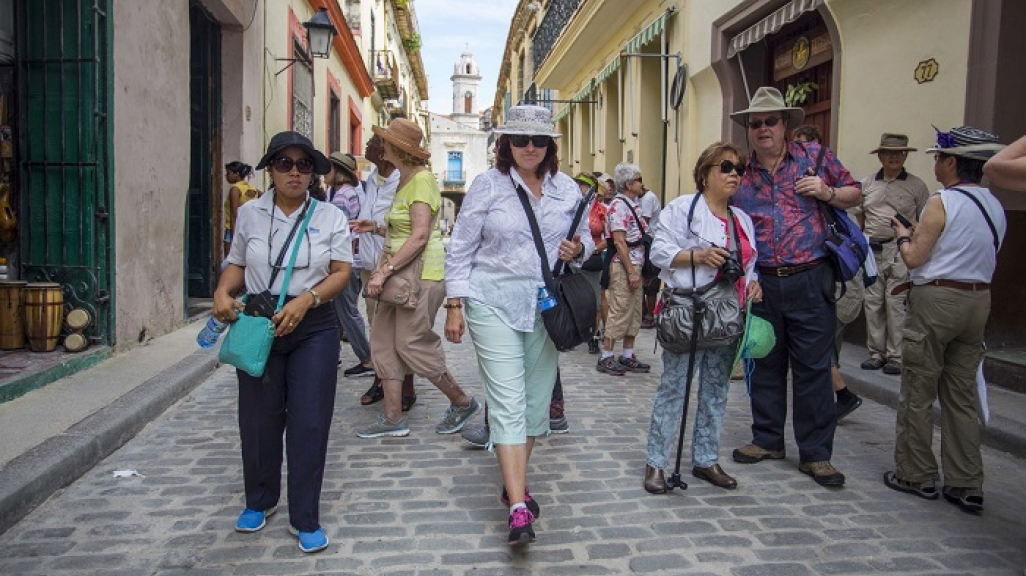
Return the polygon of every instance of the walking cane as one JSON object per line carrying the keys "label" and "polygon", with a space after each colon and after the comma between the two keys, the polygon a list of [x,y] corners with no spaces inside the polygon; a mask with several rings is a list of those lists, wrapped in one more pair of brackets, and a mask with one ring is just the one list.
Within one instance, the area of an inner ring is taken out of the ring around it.
{"label": "walking cane", "polygon": [[684,490],[688,487],[681,477],[680,472],[690,394],[690,389],[694,373],[695,355],[697,351],[697,344],[698,328],[701,324],[703,316],[706,310],[706,304],[702,299],[694,300],[694,318],[690,344],[689,359],[686,377],[685,394],[680,426],[676,462],[674,471],[667,483],[668,490],[672,491],[675,487]]}

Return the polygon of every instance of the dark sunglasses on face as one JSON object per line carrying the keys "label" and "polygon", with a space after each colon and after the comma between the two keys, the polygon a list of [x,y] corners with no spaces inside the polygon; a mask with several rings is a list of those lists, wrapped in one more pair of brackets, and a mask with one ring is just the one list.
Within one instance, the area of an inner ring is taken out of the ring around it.
{"label": "dark sunglasses on face", "polygon": [[736,172],[739,177],[743,177],[746,171],[746,167],[742,164],[736,164],[728,160],[724,160],[719,163],[719,171],[724,174],[729,174],[732,172]]}
{"label": "dark sunglasses on face", "polygon": [[313,171],[314,165],[312,161],[308,158],[302,158],[295,160],[286,156],[282,156],[274,159],[272,165],[277,172],[284,173],[289,173],[295,166],[301,174],[309,174]]}
{"label": "dark sunglasses on face", "polygon": [[519,148],[523,148],[527,146],[529,142],[537,148],[547,148],[551,139],[549,136],[541,135],[535,135],[531,136],[525,135],[510,135],[510,144],[514,147]]}
{"label": "dark sunglasses on face", "polygon": [[773,127],[777,125],[782,119],[778,117],[771,117],[764,120],[749,120],[747,124],[750,129],[757,130],[761,128],[764,124],[768,127]]}

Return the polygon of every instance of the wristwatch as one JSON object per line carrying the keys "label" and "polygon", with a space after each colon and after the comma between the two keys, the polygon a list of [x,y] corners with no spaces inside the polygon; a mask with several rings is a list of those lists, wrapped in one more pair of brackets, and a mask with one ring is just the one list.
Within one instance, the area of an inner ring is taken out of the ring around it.
{"label": "wristwatch", "polygon": [[313,307],[315,308],[321,305],[321,298],[319,294],[315,289],[312,288],[307,291],[313,296],[314,302]]}
{"label": "wristwatch", "polygon": [[394,266],[390,263],[388,263],[387,268],[389,274],[394,274],[395,270],[396,270]]}

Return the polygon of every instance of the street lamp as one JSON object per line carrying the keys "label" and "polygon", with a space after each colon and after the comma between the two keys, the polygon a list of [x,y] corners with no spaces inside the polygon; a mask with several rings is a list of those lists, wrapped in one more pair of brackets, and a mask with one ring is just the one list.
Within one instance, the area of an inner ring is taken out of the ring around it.
{"label": "street lamp", "polygon": [[337,34],[337,30],[332,23],[325,7],[320,7],[315,15],[308,21],[302,24],[307,30],[308,42],[311,52],[314,57],[325,59],[329,57],[332,39]]}
{"label": "street lamp", "polygon": [[[325,7],[320,7],[315,15],[302,24],[307,30],[307,42],[312,56],[318,58],[325,59],[329,58],[333,37],[337,34],[337,30],[332,23]],[[306,61],[306,58],[277,58],[274,60],[290,62],[283,69],[278,71],[275,76],[279,75],[298,61]]]}

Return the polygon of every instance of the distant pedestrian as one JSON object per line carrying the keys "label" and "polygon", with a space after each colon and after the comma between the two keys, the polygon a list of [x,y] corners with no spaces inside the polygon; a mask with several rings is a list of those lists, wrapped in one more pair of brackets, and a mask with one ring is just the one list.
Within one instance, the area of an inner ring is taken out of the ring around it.
{"label": "distant pedestrian", "polygon": [[862,181],[863,196],[857,216],[869,240],[878,271],[877,282],[866,288],[864,306],[869,356],[861,365],[862,370],[883,370],[887,375],[901,374],[901,344],[905,318],[905,295],[892,295],[891,291],[898,285],[908,281],[908,271],[897,250],[894,233],[890,223],[895,214],[900,214],[913,224],[917,223],[929,197],[929,191],[924,181],[907,171],[904,166],[909,152],[917,150],[908,145],[909,138],[902,134],[884,133],[877,148],[869,153],[878,155],[882,168]]}
{"label": "distant pedestrian", "polygon": [[[363,317],[360,313],[358,303],[362,288],[361,272],[363,266],[359,251],[359,240],[355,237],[352,242],[353,252],[353,264],[349,283],[341,295],[332,302],[340,323],[342,332],[346,337],[358,361],[357,364],[343,371],[345,376],[374,375],[370,346]],[[332,168],[331,172],[325,178],[328,184],[327,195],[330,202],[345,214],[347,223],[358,220],[364,193],[357,171],[357,161],[352,155],[334,151],[329,157]]]}
{"label": "distant pedestrian", "polygon": [[[842,486],[846,478],[831,463],[836,417],[830,383],[830,366],[836,323],[836,312],[832,295],[836,281],[823,244],[829,230],[819,208],[820,201],[844,209],[859,203],[859,186],[829,148],[825,150],[820,171],[812,176],[822,145],[787,142],[785,137],[788,124],[799,125],[804,117],[802,108],[787,106],[777,88],[760,87],[753,96],[748,108],[731,114],[732,119],[747,126],[747,134],[752,150],[740,188],[732,203],[753,218],[759,255],[758,271],[765,299],[753,305],[751,310],[774,325],[776,345],[766,357],[756,360],[751,380],[752,442],[732,452],[735,461],[748,464],[768,459],[784,459],[788,389],[792,394],[794,435],[799,449],[799,471],[811,476],[820,486]],[[793,377],[788,385],[788,371]]]}
{"label": "distant pedestrian", "polygon": [[468,329],[474,345],[489,411],[491,438],[503,481],[502,502],[509,507],[509,546],[519,546],[535,540],[533,524],[541,509],[527,487],[528,463],[537,437],[550,433],[550,404],[558,370],[558,353],[542,321],[539,290],[544,282],[537,245],[519,194],[525,195],[535,216],[550,266],[558,261],[582,263],[594,248],[586,221],[581,220],[572,241],[566,239],[582,197],[574,180],[559,171],[556,139],[561,135],[553,130],[550,110],[541,106],[526,105],[510,108],[505,125],[494,130],[498,134],[496,166],[474,179],[463,202],[446,261],[447,304],[446,338],[457,343]]}
{"label": "distant pedestrian", "polygon": [[234,161],[225,165],[225,172],[226,180],[231,186],[224,202],[224,228],[223,247],[225,259],[230,252],[233,235],[236,225],[237,216],[239,207],[249,201],[260,197],[262,193],[248,182],[248,178],[254,173],[251,166],[240,161]]}
{"label": "distant pedestrian", "polygon": [[595,323],[596,329],[593,337],[588,343],[588,350],[590,354],[599,354],[601,350],[602,331],[604,327],[606,315],[601,278],[604,265],[604,254],[607,248],[606,233],[606,221],[608,210],[607,202],[600,199],[605,197],[605,186],[599,183],[595,177],[585,173],[579,173],[574,179],[580,188],[582,195],[587,193],[592,187],[596,188],[597,196],[588,213],[588,226],[595,248],[588,260],[583,263],[581,272],[588,280],[594,291],[596,299],[596,316]]}
{"label": "distant pedestrian", "polygon": [[939,398],[941,413],[941,453],[945,498],[966,512],[981,513],[984,505],[984,473],[976,399],[976,373],[984,355],[983,336],[991,305],[990,285],[996,266],[997,254],[1008,227],[1003,206],[988,189],[980,185],[985,161],[1003,148],[995,135],[964,125],[947,132],[938,132],[937,145],[925,151],[935,155],[934,174],[943,188],[930,197],[918,225],[911,230],[894,218],[892,222],[900,255],[910,270],[909,315],[904,329],[903,368],[895,432],[895,470],[884,474],[884,484],[893,489],[929,499],[938,498],[936,482],[940,475],[933,449],[933,403]]}
{"label": "distant pedestrian", "polygon": [[[643,311],[641,328],[646,329],[654,328],[654,309],[662,283],[659,277],[643,279]],[[659,195],[647,187],[643,186],[644,193],[641,197],[639,203],[642,215],[651,230],[653,229],[658,220],[662,205]]]}
{"label": "distant pedestrian", "polygon": [[[231,253],[214,295],[213,315],[223,321],[234,322],[244,306],[232,297],[244,291],[253,296],[268,290],[276,302],[287,275],[273,264],[280,254],[285,267],[295,245],[299,245],[284,307],[272,317],[276,333],[264,375],[256,378],[238,369],[238,406],[246,507],[235,524],[238,532],[255,532],[262,529],[278,505],[282,486],[283,435],[288,474],[289,525],[303,552],[317,552],[327,547],[329,540],[319,522],[319,504],[337,381],[338,322],[332,307],[320,305],[341,293],[350,277],[351,238],[343,213],[322,202],[312,207],[309,192],[312,172],[328,173],[329,162],[306,137],[292,131],[274,135],[256,169],[270,168],[272,187],[268,194],[245,204],[239,212]],[[307,210],[314,210],[306,232],[285,245],[290,232],[307,214]]]}
{"label": "distant pedestrian", "polygon": [[[641,327],[643,298],[642,281],[642,269],[646,256],[642,238],[648,231],[648,224],[641,217],[637,201],[642,193],[642,174],[636,165],[621,162],[614,170],[617,194],[610,203],[607,218],[608,227],[613,240],[614,252],[607,264],[609,272],[609,286],[607,293],[609,313],[605,329],[604,346],[596,370],[607,374],[621,376],[628,372],[646,373],[650,371],[650,365],[639,361],[634,352],[635,338]],[[623,340],[623,352],[618,359],[614,354],[615,343]]]}
{"label": "distant pedestrian", "polygon": [[477,400],[465,393],[447,367],[440,337],[434,329],[434,320],[445,296],[444,271],[445,251],[436,225],[442,199],[436,180],[426,166],[431,154],[422,144],[423,132],[415,122],[398,117],[387,128],[373,127],[373,132],[384,141],[383,157],[394,165],[400,174],[399,184],[383,226],[372,220],[359,220],[351,227],[358,232],[373,232],[386,237],[384,253],[365,288],[368,297],[379,297],[387,280],[407,266],[422,267],[419,277],[410,280],[419,283],[419,296],[414,307],[403,306],[396,302],[379,299],[371,329],[371,348],[376,373],[381,379],[384,396],[384,412],[375,421],[358,429],[358,437],[408,436],[410,430],[402,409],[402,382],[408,368],[428,380],[449,400],[450,405],[434,431],[441,434],[457,433],[481,409]]}
{"label": "distant pedestrian", "polygon": [[[746,170],[739,149],[728,143],[716,142],[705,149],[699,157],[693,172],[697,193],[681,196],[670,202],[655,226],[652,254],[653,261],[662,268],[661,276],[669,290],[691,290],[724,282],[737,290],[737,299],[743,310],[747,297],[758,303],[763,298],[755,269],[757,257],[753,222],[743,211],[728,206],[728,201],[736,192]],[[735,489],[738,483],[719,466],[719,445],[729,388],[730,372],[737,346],[733,344],[698,350],[692,359],[689,354],[663,350],[663,372],[654,398],[647,444],[647,463],[643,486],[649,493],[664,494],[668,489],[664,475],[679,428],[687,386],[688,364],[692,362],[698,373],[697,407],[691,444],[692,474],[718,487]],[[742,276],[726,278],[723,265],[731,255],[728,246],[739,253]]]}

